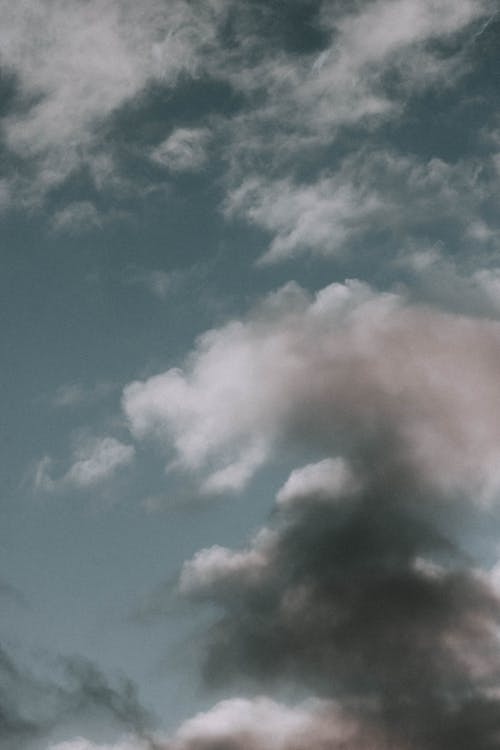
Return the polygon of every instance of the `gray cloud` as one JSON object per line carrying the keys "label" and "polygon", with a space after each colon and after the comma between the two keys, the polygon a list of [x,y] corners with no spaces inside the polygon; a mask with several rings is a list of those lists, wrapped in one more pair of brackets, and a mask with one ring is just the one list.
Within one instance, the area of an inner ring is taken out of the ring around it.
{"label": "gray cloud", "polygon": [[[251,680],[268,686],[292,680],[354,711],[360,727],[377,726],[368,733],[377,748],[376,732],[385,738],[379,746],[442,749],[469,746],[490,748],[498,737],[500,704],[494,695],[500,678],[500,597],[489,574],[471,567],[470,562],[432,521],[416,492],[412,474],[395,476],[367,462],[362,469],[363,487],[354,492],[326,494],[313,479],[308,493],[303,482],[301,494],[294,504],[279,502],[272,526],[262,530],[247,550],[232,552],[223,548],[206,549],[185,564],[180,581],[181,591],[192,598],[216,604],[222,614],[206,637],[204,675],[208,683],[218,685]],[[346,746],[358,747],[356,738]]]}

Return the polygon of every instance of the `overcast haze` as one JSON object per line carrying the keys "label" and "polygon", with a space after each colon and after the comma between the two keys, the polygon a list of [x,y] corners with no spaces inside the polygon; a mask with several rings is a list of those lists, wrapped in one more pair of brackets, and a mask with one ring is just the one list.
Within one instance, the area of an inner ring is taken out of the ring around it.
{"label": "overcast haze", "polygon": [[0,205],[3,261],[1,279],[2,376],[0,550],[0,748],[6,750],[496,750],[500,743],[500,6],[493,0],[20,0],[0,0]]}

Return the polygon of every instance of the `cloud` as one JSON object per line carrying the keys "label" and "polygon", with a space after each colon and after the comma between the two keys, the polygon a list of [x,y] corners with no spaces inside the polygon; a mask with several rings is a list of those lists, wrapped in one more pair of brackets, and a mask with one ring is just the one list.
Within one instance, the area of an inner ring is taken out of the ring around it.
{"label": "cloud", "polygon": [[150,159],[173,172],[195,171],[201,168],[207,160],[207,154],[206,150],[210,134],[209,130],[205,128],[177,128],[169,137],[152,150]]}
{"label": "cloud", "polygon": [[401,253],[402,235],[419,237],[440,239],[448,232],[453,232],[455,251],[460,248],[468,255],[472,240],[475,253],[479,244],[496,242],[496,232],[481,218],[497,180],[482,161],[465,161],[451,164],[435,157],[427,161],[388,150],[363,150],[345,157],[333,175],[324,175],[310,183],[299,183],[288,177],[276,180],[257,176],[247,178],[236,188],[230,191],[224,204],[227,217],[242,217],[274,236],[262,261],[276,262],[301,253],[310,253],[322,256],[337,255],[351,248],[355,241],[366,238],[370,234],[396,253]]}
{"label": "cloud", "polygon": [[47,750],[138,750],[147,747],[144,743],[133,740],[130,741],[126,740],[117,744],[96,744],[82,738],[77,738],[72,740],[59,743],[50,746]]}
{"label": "cloud", "polygon": [[125,387],[122,406],[135,439],[154,438],[174,453],[174,467],[201,473],[202,490],[240,489],[280,445],[312,446],[324,456],[337,451],[340,441],[346,454],[369,455],[387,472],[412,471],[415,483],[446,494],[466,494],[472,501],[493,502],[500,488],[498,466],[500,435],[495,409],[500,351],[500,329],[498,323],[445,313],[431,308],[408,304],[401,295],[375,292],[360,282],[352,281],[331,285],[312,297],[292,283],[284,287],[242,321],[233,321],[200,337],[182,369],[174,369]]}
{"label": "cloud", "polygon": [[312,498],[323,498],[333,500],[358,490],[359,481],[355,476],[346,461],[338,457],[324,459],[318,463],[310,464],[294,470],[277,494],[277,502],[281,505],[290,505],[310,500]]}
{"label": "cloud", "polygon": [[144,742],[137,739],[126,739],[116,744],[97,744],[83,738],[78,738],[52,745],[46,750],[147,750],[151,747],[150,743]]}
{"label": "cloud", "polygon": [[185,293],[185,287],[194,281],[198,281],[198,276],[202,276],[203,272],[203,268],[201,264],[196,264],[185,269],[175,269],[168,271],[160,269],[151,269],[132,266],[126,272],[124,276],[124,283],[127,285],[138,285],[143,287],[160,300],[165,300],[180,293]]}
{"label": "cloud", "polygon": [[[237,4],[231,1],[148,0],[139,7],[130,1],[80,2],[20,0],[15,6],[5,0],[0,3],[3,21],[0,36],[3,67],[13,79],[14,95],[2,127],[5,147],[18,166],[4,182],[5,205],[39,205],[45,195],[83,167],[98,191],[107,190],[119,198],[127,180],[120,176],[120,157],[107,139],[107,130],[114,114],[131,101],[137,102],[155,84],[171,89],[196,76],[231,86],[241,100],[235,115],[218,117],[222,152],[229,161],[231,175],[237,163],[247,173],[247,158],[295,161],[298,153],[334,139],[342,125],[369,122],[372,126],[400,113],[409,95],[434,85],[450,86],[468,67],[462,47],[436,44],[474,31],[478,24],[484,24],[492,8],[492,2],[465,0],[440,2],[439,9],[432,0],[378,0],[350,6],[325,0],[312,15],[323,48],[301,53],[287,48],[284,38],[270,40],[268,30],[283,11],[270,5],[266,14],[253,3]],[[206,158],[207,130],[198,124],[175,125],[170,137],[152,149],[141,147],[144,161],[151,157],[174,172],[201,168]],[[64,223],[64,206],[59,219]]]}
{"label": "cloud", "polygon": [[[236,750],[257,750],[262,747],[271,750],[287,750],[327,746],[332,748],[349,747],[367,747],[366,743],[358,744],[361,732],[356,721],[348,716],[343,716],[337,707],[318,701],[292,707],[261,697],[253,700],[243,699],[234,699],[221,702],[208,712],[200,714],[183,724],[166,750],[214,750],[227,747]],[[377,747],[375,733],[371,735],[372,747]]]}
{"label": "cloud", "polygon": [[[219,615],[204,640],[204,677],[211,686],[254,679],[260,686],[292,681],[342,705],[356,720],[357,733],[343,746],[333,733],[328,746],[337,747],[389,747],[453,749],[462,730],[475,747],[488,748],[500,729],[497,699],[491,695],[500,677],[500,601],[494,575],[475,570],[467,559],[431,520],[433,511],[414,502],[411,477],[380,476],[379,467],[368,462],[363,467],[363,484],[340,495],[336,486],[332,496],[318,493],[313,480],[307,497],[294,505],[278,502],[271,527],[264,527],[245,550],[233,551],[215,547],[200,552],[182,568],[180,591],[193,599],[216,604]],[[336,711],[326,707],[331,732]],[[309,738],[309,747],[323,747],[323,743]],[[256,749],[267,745],[264,741],[255,740]]]}
{"label": "cloud", "polygon": [[[239,112],[232,123],[232,166],[237,175],[246,175],[264,153],[271,164],[285,165],[293,172],[299,157],[310,155],[319,144],[334,142],[346,125],[375,127],[399,118],[411,96],[432,87],[450,88],[471,65],[467,57],[467,41],[459,45],[445,44],[467,34],[473,39],[474,24],[482,23],[494,9],[490,2],[448,1],[437,5],[430,0],[380,0],[352,5],[330,1],[319,3],[315,23],[323,38],[322,49],[302,54],[288,54],[278,45],[269,45],[260,28],[246,22],[244,12],[240,34],[242,54],[226,75],[237,89],[245,92],[255,105]],[[253,52],[253,64],[249,65],[245,57]]]}
{"label": "cloud", "polygon": [[232,579],[237,587],[244,579],[249,581],[260,577],[267,560],[267,552],[274,542],[273,532],[268,529],[263,529],[256,538],[250,551],[234,552],[217,545],[197,553],[193,559],[184,565],[179,582],[179,588],[182,593],[203,595],[204,591],[217,585],[217,581],[223,578],[226,584]]}
{"label": "cloud", "polygon": [[[368,725],[363,727],[358,720],[331,702],[316,700],[290,707],[264,697],[252,699],[238,698],[222,701],[207,712],[201,713],[183,723],[172,738],[154,738],[153,747],[159,750],[248,750],[302,750],[328,747],[337,750],[347,746],[356,750],[382,750],[381,738],[377,729]],[[78,738],[69,742],[50,747],[49,750],[142,750],[145,746],[139,741],[125,741],[111,746],[94,744]]]}
{"label": "cloud", "polygon": [[360,233],[386,208],[377,195],[362,187],[356,187],[341,179],[325,178],[312,185],[294,186],[288,178],[269,183],[255,178],[247,180],[228,196],[226,203],[226,215],[243,215],[251,222],[276,235],[264,259],[268,261],[277,261],[306,248],[325,254],[338,252],[352,235]]}
{"label": "cloud", "polygon": [[69,204],[55,214],[52,223],[52,227],[54,231],[62,233],[79,233],[101,227],[101,219],[98,211],[94,205],[88,201],[77,201]]}
{"label": "cloud", "polygon": [[77,381],[62,385],[57,389],[51,401],[52,406],[59,408],[71,408],[94,403],[104,398],[112,392],[116,386],[109,382],[100,382],[91,387]]}
{"label": "cloud", "polygon": [[133,446],[126,445],[111,437],[104,437],[89,441],[77,447],[74,456],[75,460],[65,477],[71,482],[80,486],[91,485],[109,477],[119,468],[130,463],[134,456],[135,451]]}
{"label": "cloud", "polygon": [[10,150],[35,166],[35,180],[31,189],[32,197],[58,184],[83,164],[99,160],[103,145],[100,140],[99,128],[114,111],[140,93],[153,80],[172,87],[181,73],[193,73],[202,61],[204,52],[213,42],[218,19],[224,8],[224,1],[190,3],[179,0],[167,3],[151,0],[139,7],[131,2],[76,2],[22,0],[14,6],[5,0],[0,5],[3,20],[0,37],[4,67],[15,77],[19,106],[8,114],[4,122],[5,141]]}
{"label": "cloud", "polygon": [[22,667],[5,649],[0,648],[0,745],[7,750],[38,750],[43,741],[46,748],[55,732],[73,732],[102,725],[103,719],[110,729],[147,739],[152,718],[138,701],[136,689],[133,683],[123,678],[115,682],[109,681],[92,663],[82,659],[62,659],[56,674],[43,678],[35,676]]}
{"label": "cloud", "polygon": [[90,437],[86,436],[78,440],[73,451],[71,464],[66,473],[59,477],[54,479],[52,473],[53,461],[48,455],[41,459],[36,467],[34,482],[35,488],[47,491],[53,491],[67,487],[75,487],[79,489],[89,488],[112,477],[118,470],[130,464],[135,456],[135,447],[127,445],[112,437]]}

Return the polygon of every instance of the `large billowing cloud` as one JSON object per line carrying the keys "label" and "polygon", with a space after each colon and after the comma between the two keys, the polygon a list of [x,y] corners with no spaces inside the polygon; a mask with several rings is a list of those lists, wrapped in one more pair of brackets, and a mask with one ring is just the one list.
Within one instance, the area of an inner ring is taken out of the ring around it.
{"label": "large billowing cloud", "polygon": [[431,308],[408,305],[401,296],[377,293],[357,281],[328,286],[312,298],[293,283],[283,288],[243,321],[234,321],[201,336],[182,369],[173,369],[142,382],[131,383],[124,391],[123,405],[133,434],[139,439],[154,436],[172,450],[174,466],[201,472],[204,491],[241,489],[260,465],[271,459],[274,449],[291,443],[317,451],[320,456],[336,454],[338,445],[363,466],[377,467],[379,474],[411,478],[412,492],[419,486],[446,493],[467,493],[473,501],[493,501],[499,489],[500,424],[497,417],[500,356],[500,326],[495,322],[449,314]]}
{"label": "large billowing cloud", "polygon": [[[412,304],[397,294],[380,294],[356,281],[330,285],[312,297],[293,283],[283,288],[246,317],[203,335],[181,368],[126,387],[123,405],[135,438],[156,438],[169,448],[179,469],[200,471],[204,490],[238,489],[282,447],[303,448],[314,459],[292,471],[277,493],[273,517],[242,550],[214,546],[200,551],[182,567],[178,591],[192,600],[215,605],[216,618],[203,643],[205,681],[211,685],[253,684],[269,689],[292,683],[323,699],[322,708],[310,714],[306,731],[297,728],[276,745],[281,750],[312,748],[443,750],[472,747],[491,750],[499,741],[500,605],[496,570],[475,565],[454,539],[451,528],[465,501],[480,514],[498,499],[500,324]],[[265,738],[273,719],[256,718],[252,729],[246,729],[247,705],[230,731],[222,718],[230,708],[219,706],[196,724],[199,734],[175,737],[171,747],[189,750],[221,748],[260,750],[273,742]]]}

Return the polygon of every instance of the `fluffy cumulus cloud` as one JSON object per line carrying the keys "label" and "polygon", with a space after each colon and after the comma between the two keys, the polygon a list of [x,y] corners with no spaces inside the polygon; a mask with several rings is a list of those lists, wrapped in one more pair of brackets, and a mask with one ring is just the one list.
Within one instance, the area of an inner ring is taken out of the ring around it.
{"label": "fluffy cumulus cloud", "polygon": [[126,386],[122,403],[133,434],[139,439],[154,436],[174,451],[174,466],[202,472],[202,485],[207,492],[241,488],[259,466],[271,458],[275,446],[286,444],[315,446],[317,450],[330,455],[342,439],[347,452],[379,466],[380,472],[412,474],[414,486],[429,486],[444,493],[465,492],[475,501],[492,502],[499,489],[498,457],[500,434],[496,417],[497,375],[500,362],[500,326],[495,322],[464,317],[406,303],[400,295],[376,293],[358,281],[329,285],[312,298],[294,284],[285,286],[243,321],[234,321],[203,335],[183,367]]}

